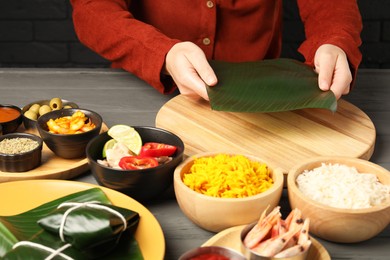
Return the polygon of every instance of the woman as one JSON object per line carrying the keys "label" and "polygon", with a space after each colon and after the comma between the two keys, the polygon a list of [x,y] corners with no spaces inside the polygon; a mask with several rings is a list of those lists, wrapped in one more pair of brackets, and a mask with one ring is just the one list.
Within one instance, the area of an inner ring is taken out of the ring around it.
{"label": "woman", "polygon": [[[111,62],[113,68],[121,68],[134,74],[147,82],[162,93],[170,93],[177,87],[182,94],[192,96],[200,96],[208,101],[205,85],[214,86],[217,82],[217,78],[207,61],[211,59],[238,62],[277,58],[281,53],[282,15],[282,0],[126,0],[71,0],[73,8],[73,19],[76,32],[81,42]],[[306,63],[313,66],[319,75],[318,82],[320,90],[332,90],[337,98],[349,93],[351,84],[361,61],[359,47],[361,43],[360,35],[362,28],[362,23],[356,0],[297,0],[300,14],[305,27],[306,40],[302,44],[299,49],[305,58]]]}

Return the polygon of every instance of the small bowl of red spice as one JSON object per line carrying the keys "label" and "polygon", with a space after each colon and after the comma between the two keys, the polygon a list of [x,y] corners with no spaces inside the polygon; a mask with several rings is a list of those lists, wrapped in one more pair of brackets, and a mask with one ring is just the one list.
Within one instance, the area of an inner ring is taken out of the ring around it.
{"label": "small bowl of red spice", "polygon": [[226,247],[216,246],[203,246],[205,247],[200,247],[192,249],[188,251],[179,257],[179,260],[232,260],[230,259],[239,260],[245,260],[246,258],[241,253],[234,250]]}
{"label": "small bowl of red spice", "polygon": [[4,104],[0,104],[0,123],[2,130],[2,134],[14,133],[21,124],[23,120],[22,114],[22,110],[18,107],[14,105]]}

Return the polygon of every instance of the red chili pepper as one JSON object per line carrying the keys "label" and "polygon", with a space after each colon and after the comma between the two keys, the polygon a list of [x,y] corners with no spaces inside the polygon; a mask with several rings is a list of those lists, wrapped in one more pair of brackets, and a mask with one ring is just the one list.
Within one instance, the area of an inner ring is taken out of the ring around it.
{"label": "red chili pepper", "polygon": [[143,145],[141,149],[140,156],[153,157],[170,156],[174,154],[177,148],[176,146],[166,144],[162,143],[148,142]]}
{"label": "red chili pepper", "polygon": [[135,156],[125,156],[127,157],[122,157],[120,161],[119,162],[119,167],[120,167],[125,170],[130,170],[143,169],[155,167],[159,165],[158,161],[154,158],[153,157]]}

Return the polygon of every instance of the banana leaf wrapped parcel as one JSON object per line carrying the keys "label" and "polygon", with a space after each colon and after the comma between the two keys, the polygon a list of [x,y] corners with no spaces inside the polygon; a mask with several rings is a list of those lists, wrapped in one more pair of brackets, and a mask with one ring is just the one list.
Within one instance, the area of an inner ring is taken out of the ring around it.
{"label": "banana leaf wrapped parcel", "polygon": [[103,258],[121,259],[142,259],[142,255],[137,242],[134,238],[134,233],[138,225],[140,218],[138,213],[128,209],[112,205],[102,191],[96,187],[88,190],[69,195],[47,203],[29,211],[15,216],[4,216],[0,218],[1,222],[15,235],[15,239],[7,246],[1,241],[5,236],[0,233],[0,252],[4,252],[1,259],[95,259]]}

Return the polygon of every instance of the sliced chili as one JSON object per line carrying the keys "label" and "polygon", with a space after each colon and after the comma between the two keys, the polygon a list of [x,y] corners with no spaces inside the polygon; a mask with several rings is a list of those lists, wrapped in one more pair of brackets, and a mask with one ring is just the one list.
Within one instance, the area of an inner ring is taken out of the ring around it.
{"label": "sliced chili", "polygon": [[119,167],[120,167],[125,170],[133,170],[150,168],[155,167],[159,165],[158,161],[154,158],[153,157],[137,156],[125,156],[120,159],[119,163]]}
{"label": "sliced chili", "polygon": [[161,143],[152,142],[148,142],[143,145],[141,149],[140,156],[153,157],[169,156],[173,155],[176,151],[177,147],[172,145]]}

